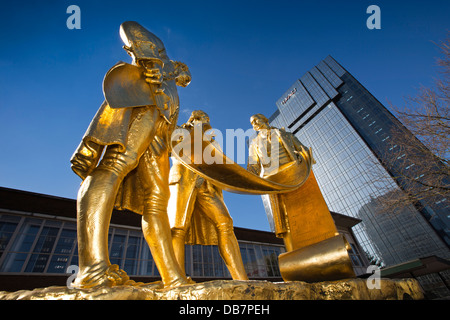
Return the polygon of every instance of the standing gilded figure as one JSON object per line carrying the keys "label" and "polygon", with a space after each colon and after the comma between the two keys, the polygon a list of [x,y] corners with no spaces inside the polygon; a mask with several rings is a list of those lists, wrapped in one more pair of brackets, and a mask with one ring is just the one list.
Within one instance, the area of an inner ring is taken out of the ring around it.
{"label": "standing gilded figure", "polygon": [[[206,179],[200,176],[173,158],[173,163],[170,173],[170,197],[168,211],[172,229],[173,245],[177,259],[180,265],[184,270],[185,252],[185,244],[218,245],[219,252],[234,280],[249,280],[244,267],[238,243],[234,233],[233,222],[223,199],[222,190]],[[182,125],[183,130],[189,130],[189,136],[195,136],[193,130],[201,130],[200,138],[203,139],[203,133],[211,128],[208,115],[200,109],[192,112],[188,122]]]}
{"label": "standing gilded figure", "polygon": [[339,234],[327,205],[321,192],[312,170],[313,159],[311,149],[307,149],[293,134],[281,129],[271,127],[267,118],[261,114],[255,114],[250,120],[254,130],[258,131],[258,135],[251,142],[249,146],[249,157],[248,170],[264,178],[282,183],[288,182],[294,185],[296,177],[307,177],[300,187],[292,191],[276,194],[264,195],[263,199],[275,233],[279,237],[283,238],[287,252],[280,255],[279,260],[280,271],[284,280],[318,281],[335,280],[355,276],[348,253],[349,245],[344,236]]}
{"label": "standing gilded figure", "polygon": [[[258,132],[257,136],[250,142],[249,149],[249,156],[247,169],[253,173],[268,179],[279,176],[292,176],[291,168],[299,166],[304,162],[307,171],[311,169],[308,163],[313,163],[312,154],[292,133],[270,126],[267,118],[261,114],[255,114],[250,119],[253,129]],[[292,235],[290,228],[286,208],[283,202],[283,194],[274,194],[272,195],[264,195],[265,200],[269,201],[272,214],[270,221],[277,237],[283,238],[287,251],[293,250]]]}
{"label": "standing gilded figure", "polygon": [[169,195],[168,181],[170,166],[169,158],[170,136],[176,125],[179,108],[179,100],[176,85],[187,86],[191,78],[188,68],[182,63],[170,60],[160,39],[137,23],[129,21],[123,23],[120,28],[120,36],[125,43],[124,47],[133,59],[132,64],[120,62],[107,73],[103,82],[105,100],[95,116],[71,160],[73,171],[83,179],[77,198],[77,218],[79,261],[79,272],[74,286],[80,288],[88,288],[101,285],[111,286],[129,283],[129,276],[116,265],[110,263],[108,252],[108,230],[113,209],[127,209],[142,215],[142,229],[165,287],[171,287],[187,283],[187,279],[176,261],[173,249],[167,210]]}

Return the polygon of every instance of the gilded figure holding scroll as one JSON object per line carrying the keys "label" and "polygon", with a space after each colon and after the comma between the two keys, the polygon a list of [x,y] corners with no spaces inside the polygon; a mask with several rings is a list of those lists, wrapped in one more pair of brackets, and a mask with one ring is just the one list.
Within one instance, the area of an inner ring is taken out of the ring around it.
{"label": "gilded figure holding scroll", "polygon": [[[291,178],[296,179],[295,170],[302,168],[307,171],[309,175],[313,161],[311,150],[306,148],[292,133],[270,126],[267,118],[261,114],[255,114],[250,119],[253,129],[258,132],[257,136],[250,142],[249,149],[249,156],[247,169],[253,173],[270,180],[281,181],[280,179],[287,179]],[[269,201],[272,214],[269,221],[277,237],[283,238],[287,250],[289,251],[293,249],[292,239],[285,205],[283,203],[283,194],[264,195],[265,201]]]}
{"label": "gilded figure holding scroll", "polygon": [[312,166],[315,162],[313,158],[311,149],[307,149],[293,134],[277,128],[271,127],[267,118],[261,114],[255,114],[250,120],[254,130],[258,132],[257,136],[250,142],[248,170],[266,179],[284,184],[296,185],[296,180],[300,177],[307,177],[300,187],[292,191],[275,194],[263,195],[263,199],[271,226],[277,237],[283,238],[287,252],[280,255],[279,260],[280,271],[284,280],[318,281],[335,280],[355,276],[348,253],[349,246],[344,236],[338,233],[336,226],[313,173]]}

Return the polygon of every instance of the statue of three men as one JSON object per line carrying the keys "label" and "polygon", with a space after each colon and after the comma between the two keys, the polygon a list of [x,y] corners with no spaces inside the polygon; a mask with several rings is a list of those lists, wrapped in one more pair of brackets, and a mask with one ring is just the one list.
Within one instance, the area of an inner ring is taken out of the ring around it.
{"label": "statue of three men", "polygon": [[[171,135],[176,128],[179,110],[179,100],[176,85],[186,87],[192,78],[186,64],[170,60],[160,39],[137,23],[128,21],[121,24],[120,33],[125,44],[124,48],[132,58],[132,64],[121,62],[112,67],[105,77],[103,85],[105,100],[93,119],[71,161],[73,171],[83,179],[77,198],[77,219],[79,262],[79,272],[73,287],[80,288],[134,284],[125,271],[110,263],[108,252],[108,232],[113,209],[128,210],[142,215],[142,230],[162,279],[164,288],[171,288],[192,282],[185,276],[184,263],[184,245],[189,244],[218,245],[219,251],[234,280],[248,280],[233,227],[233,222],[223,199],[222,190],[207,179],[192,171],[174,158],[171,169],[169,160],[172,146]],[[293,135],[283,130],[270,127],[267,118],[259,114],[251,117],[251,123],[259,135],[250,143],[249,171],[267,180],[280,175],[296,176],[289,171],[300,167],[302,162],[312,163],[312,154]],[[277,236],[283,237],[288,251],[293,249],[286,214],[283,210],[282,196],[276,194],[269,196],[275,210],[274,217]],[[192,133],[195,126],[200,126],[203,132],[211,128],[206,112],[196,110],[181,128]],[[279,166],[275,168],[267,167],[262,146],[273,151],[268,158],[275,158]],[[276,141],[276,149],[268,147]]]}

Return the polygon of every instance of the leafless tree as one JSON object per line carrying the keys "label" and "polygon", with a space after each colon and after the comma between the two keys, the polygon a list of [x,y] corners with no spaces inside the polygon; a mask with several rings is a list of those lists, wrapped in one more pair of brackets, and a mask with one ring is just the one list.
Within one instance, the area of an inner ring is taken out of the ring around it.
{"label": "leafless tree", "polygon": [[439,76],[434,82],[434,87],[421,87],[416,96],[407,98],[405,106],[401,108],[391,105],[390,108],[403,125],[393,129],[390,133],[390,137],[385,156],[381,160],[390,171],[393,177],[405,192],[387,192],[383,198],[384,208],[391,211],[408,203],[417,203],[426,204],[444,202],[450,200],[450,179],[449,175],[450,157],[449,143],[450,131],[450,110],[449,106],[450,96],[450,32],[445,41],[438,44],[442,54],[442,58],[436,59],[439,70]]}

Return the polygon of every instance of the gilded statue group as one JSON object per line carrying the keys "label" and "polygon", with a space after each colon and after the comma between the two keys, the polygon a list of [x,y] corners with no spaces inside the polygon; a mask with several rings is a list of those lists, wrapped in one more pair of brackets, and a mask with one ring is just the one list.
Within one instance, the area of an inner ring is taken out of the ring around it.
{"label": "gilded statue group", "polygon": [[[129,210],[142,216],[142,231],[161,276],[161,283],[164,288],[172,288],[193,283],[185,274],[184,261],[184,244],[217,245],[221,256],[234,280],[248,280],[233,227],[233,221],[223,199],[222,189],[233,190],[234,186],[227,187],[227,172],[232,171],[250,184],[244,186],[248,194],[263,194],[270,205],[276,236],[283,238],[287,251],[284,266],[280,255],[280,267],[284,280],[307,280],[311,272],[302,271],[310,268],[303,266],[307,256],[316,255],[319,247],[320,264],[315,268],[330,269],[326,251],[340,251],[341,242],[331,247],[327,243],[339,236],[316,184],[311,168],[314,162],[311,151],[292,134],[282,129],[270,127],[267,117],[257,113],[249,119],[257,135],[249,144],[249,166],[242,174],[238,165],[217,164],[207,168],[224,173],[220,179],[209,176],[202,165],[191,164],[171,152],[173,147],[172,132],[179,127],[191,133],[197,125],[205,131],[211,128],[209,116],[201,110],[194,111],[186,123],[177,125],[180,102],[176,86],[186,87],[191,81],[190,69],[183,63],[170,60],[163,43],[159,38],[136,22],[128,21],[120,25],[120,35],[125,44],[124,48],[132,59],[132,63],[119,62],[109,70],[104,79],[103,88],[105,99],[89,126],[71,160],[71,168],[82,180],[77,199],[77,232],[79,256],[79,271],[73,286],[80,289],[102,286],[135,285],[126,272],[110,262],[108,252],[108,232],[113,209]],[[335,263],[330,277],[346,277],[352,274],[346,269],[347,261]],[[278,165],[275,171],[270,166],[270,160],[275,156]],[[266,153],[269,144],[276,144],[276,152]],[[322,269],[315,274],[324,274]]]}

